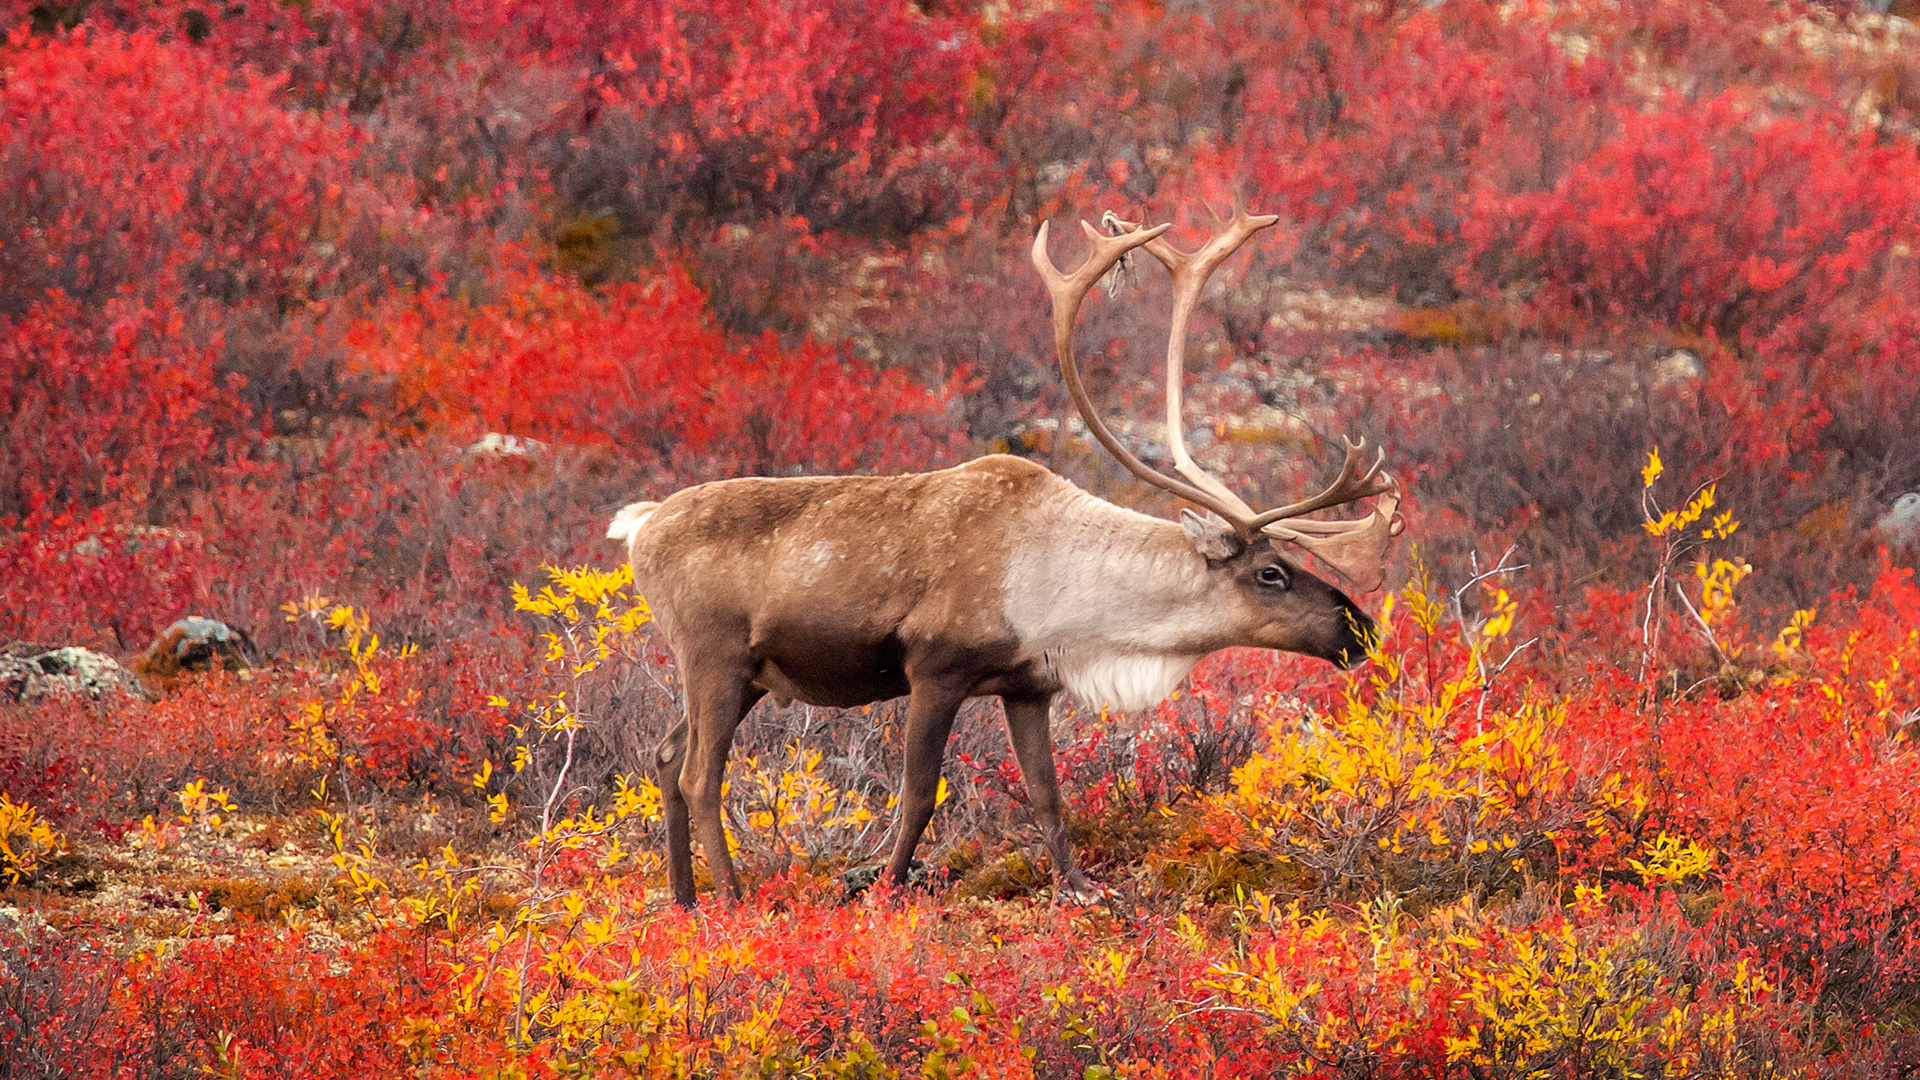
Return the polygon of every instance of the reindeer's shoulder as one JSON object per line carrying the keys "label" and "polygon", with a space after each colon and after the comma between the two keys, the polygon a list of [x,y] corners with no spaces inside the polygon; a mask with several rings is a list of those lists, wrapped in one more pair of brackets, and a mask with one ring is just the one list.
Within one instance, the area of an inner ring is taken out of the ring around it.
{"label": "reindeer's shoulder", "polygon": [[993,454],[971,460],[961,465],[936,473],[928,474],[929,478],[950,477],[956,482],[971,484],[983,484],[1012,489],[1032,489],[1068,484],[1065,480],[1038,463],[1017,456],[1005,454]]}
{"label": "reindeer's shoulder", "polygon": [[1067,482],[1039,464],[1009,455],[988,455],[948,469],[916,475],[912,498],[925,510],[949,509],[962,515],[976,525],[985,524],[985,515],[1044,501],[1047,493],[1058,487],[1070,487]]}

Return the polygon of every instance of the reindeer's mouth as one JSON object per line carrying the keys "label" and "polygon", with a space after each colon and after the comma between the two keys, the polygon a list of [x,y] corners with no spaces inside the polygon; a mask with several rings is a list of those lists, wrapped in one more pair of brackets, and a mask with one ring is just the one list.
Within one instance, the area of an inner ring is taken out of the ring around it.
{"label": "reindeer's mouth", "polygon": [[1370,652],[1379,647],[1380,635],[1378,624],[1368,616],[1354,608],[1347,611],[1342,622],[1342,642],[1328,659],[1343,669],[1351,669],[1365,660]]}

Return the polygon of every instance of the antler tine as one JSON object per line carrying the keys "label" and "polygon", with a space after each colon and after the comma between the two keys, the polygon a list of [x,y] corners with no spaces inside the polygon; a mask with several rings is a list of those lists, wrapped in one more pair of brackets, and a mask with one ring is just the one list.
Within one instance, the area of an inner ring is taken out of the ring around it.
{"label": "antler tine", "polygon": [[1047,251],[1050,222],[1042,222],[1032,248],[1032,261],[1045,282],[1054,301],[1056,325],[1064,311],[1069,327],[1088,292],[1126,253],[1153,240],[1170,227],[1167,223],[1144,230],[1133,223],[1125,223],[1129,229],[1116,235],[1108,235],[1084,220],[1080,223],[1094,246],[1082,264],[1071,273],[1062,273],[1053,263]]}
{"label": "antler tine", "polygon": [[[1072,274],[1062,274],[1047,254],[1048,225],[1041,224],[1031,255],[1052,297],[1056,347],[1064,380],[1078,410],[1099,443],[1139,479],[1220,514],[1248,541],[1262,535],[1301,546],[1365,592],[1383,583],[1391,540],[1403,531],[1397,483],[1383,471],[1384,451],[1362,472],[1367,441],[1345,440],[1346,456],[1337,479],[1319,495],[1259,514],[1195,463],[1185,446],[1181,407],[1185,332],[1193,308],[1210,273],[1255,233],[1277,222],[1276,215],[1248,215],[1236,200],[1232,218],[1223,223],[1210,205],[1207,211],[1219,225],[1202,248],[1193,253],[1181,252],[1161,238],[1168,225],[1146,228],[1110,213],[1102,221],[1119,231],[1109,235],[1082,221],[1095,250]],[[1126,449],[1100,419],[1081,380],[1072,352],[1072,326],[1085,296],[1114,263],[1134,247],[1143,247],[1166,265],[1175,282],[1175,303],[1168,344],[1168,440],[1181,480],[1155,471]],[[1378,499],[1367,517],[1346,521],[1303,520],[1280,524],[1283,520],[1367,498]]]}
{"label": "antler tine", "polygon": [[1346,449],[1345,459],[1338,475],[1332,484],[1318,495],[1264,512],[1252,518],[1248,525],[1256,531],[1274,522],[1397,491],[1397,484],[1382,471],[1385,456],[1384,449],[1380,450],[1372,465],[1362,474],[1357,470],[1365,455],[1366,440],[1355,443],[1342,436]]}
{"label": "antler tine", "polygon": [[1391,541],[1404,530],[1405,522],[1398,513],[1399,491],[1390,481],[1388,489],[1380,493],[1373,510],[1364,518],[1348,521],[1303,520],[1265,525],[1265,535],[1295,544],[1313,554],[1364,593],[1383,584]]}
{"label": "antler tine", "polygon": [[1071,274],[1063,274],[1053,263],[1046,249],[1050,223],[1042,222],[1032,248],[1032,261],[1050,292],[1057,356],[1070,396],[1095,439],[1129,471],[1146,482],[1213,511],[1233,522],[1245,521],[1251,511],[1229,493],[1196,486],[1154,470],[1129,451],[1105,425],[1084,386],[1073,355],[1072,334],[1079,307],[1098,280],[1127,252],[1155,241],[1171,226],[1167,224],[1143,228],[1114,219],[1125,231],[1109,236],[1083,220],[1082,225],[1094,246],[1085,261]]}
{"label": "antler tine", "polygon": [[1235,511],[1221,514],[1247,537],[1257,532],[1255,510],[1194,462],[1185,444],[1183,410],[1184,347],[1189,319],[1202,289],[1215,268],[1257,232],[1278,222],[1278,215],[1250,215],[1235,201],[1232,218],[1223,221],[1210,205],[1203,204],[1216,223],[1206,244],[1194,253],[1182,252],[1163,238],[1147,243],[1144,248],[1166,266],[1174,280],[1175,304],[1169,327],[1166,400],[1168,441],[1179,474]]}

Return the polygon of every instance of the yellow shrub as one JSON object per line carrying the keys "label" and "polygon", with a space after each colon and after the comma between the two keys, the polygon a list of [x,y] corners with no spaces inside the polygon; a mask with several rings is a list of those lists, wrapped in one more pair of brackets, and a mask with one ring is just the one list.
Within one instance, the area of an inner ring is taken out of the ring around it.
{"label": "yellow shrub", "polygon": [[[734,811],[734,844],[757,858],[779,867],[818,859],[871,857],[885,838],[886,821],[872,812],[865,794],[839,786],[823,767],[822,751],[796,743],[789,744],[780,760],[743,755],[733,763],[734,776],[727,785],[730,806]],[[944,801],[946,791],[944,779],[939,797]]]}
{"label": "yellow shrub", "polygon": [[1486,929],[1448,936],[1438,959],[1458,982],[1458,998],[1472,1010],[1464,1033],[1446,1038],[1448,1060],[1510,1077],[1545,1077],[1558,1074],[1557,1066],[1569,1058],[1602,1075],[1640,1076],[1652,1061],[1680,1067],[1675,1075],[1689,1074],[1701,1061],[1725,1061],[1732,1053],[1733,1022],[1740,1006],[1732,1003],[1706,1015],[1694,1015],[1676,978],[1651,960],[1637,936],[1602,941],[1590,940],[1568,921],[1548,932]]}
{"label": "yellow shrub", "polygon": [[175,794],[182,808],[178,820],[180,824],[197,829],[204,833],[210,833],[219,828],[236,810],[227,791],[223,789],[209,789],[204,778],[196,778]]}
{"label": "yellow shrub", "polygon": [[[1479,629],[1467,637],[1468,657],[1459,672],[1428,691],[1412,689],[1396,657],[1376,653],[1371,698],[1355,689],[1340,709],[1325,715],[1262,710],[1256,713],[1268,724],[1267,746],[1235,771],[1232,788],[1212,802],[1232,823],[1239,844],[1313,869],[1323,892],[1353,899],[1385,889],[1439,903],[1479,889],[1515,889],[1539,868],[1551,875],[1560,847],[1606,833],[1613,818],[1634,816],[1643,800],[1615,774],[1598,777],[1576,771],[1553,736],[1565,710],[1559,703],[1526,702],[1514,708],[1480,711],[1489,645],[1512,626],[1512,603],[1501,593]],[[1439,629],[1441,608],[1413,586],[1397,598],[1414,621],[1431,634]]]}
{"label": "yellow shrub", "polygon": [[1427,1041],[1470,1075],[1541,1078],[1562,1075],[1569,1062],[1579,1062],[1583,1076],[1724,1075],[1737,1056],[1736,1026],[1772,989],[1744,959],[1720,983],[1688,984],[1685,959],[1659,931],[1623,927],[1607,918],[1597,890],[1587,889],[1573,910],[1526,922],[1464,902],[1414,920],[1385,898],[1361,906],[1357,923],[1255,895],[1235,913],[1245,941],[1201,982],[1216,995],[1209,1004],[1259,1016],[1270,1033],[1317,1061],[1374,1062],[1406,1056]]}
{"label": "yellow shrub", "polygon": [[16,884],[34,877],[47,861],[66,852],[66,840],[38,815],[33,807],[25,803],[16,803],[4,794],[0,794],[0,872],[10,884]]}

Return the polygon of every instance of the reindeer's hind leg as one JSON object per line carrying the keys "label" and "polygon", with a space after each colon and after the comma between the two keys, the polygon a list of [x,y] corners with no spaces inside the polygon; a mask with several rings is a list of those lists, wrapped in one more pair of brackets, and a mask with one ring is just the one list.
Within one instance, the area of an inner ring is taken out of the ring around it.
{"label": "reindeer's hind leg", "polygon": [[691,836],[688,806],[679,784],[685,759],[688,736],[688,724],[684,716],[662,740],[654,754],[654,770],[657,784],[661,792],[667,837],[669,879],[675,902],[684,908],[691,908],[695,902],[691,857]]}
{"label": "reindeer's hind leg", "polygon": [[[750,683],[750,673],[743,663],[691,664],[682,667],[687,706],[683,762],[677,775],[676,792],[684,801],[682,812],[689,833],[698,836],[717,892],[737,901],[741,895],[728,848],[722,816],[721,792],[734,733],[742,719],[766,692]],[[694,904],[690,847],[675,847],[670,854],[670,877],[684,868],[685,877],[674,881],[675,900],[685,907]],[[674,844],[673,811],[668,812],[669,843]]]}

